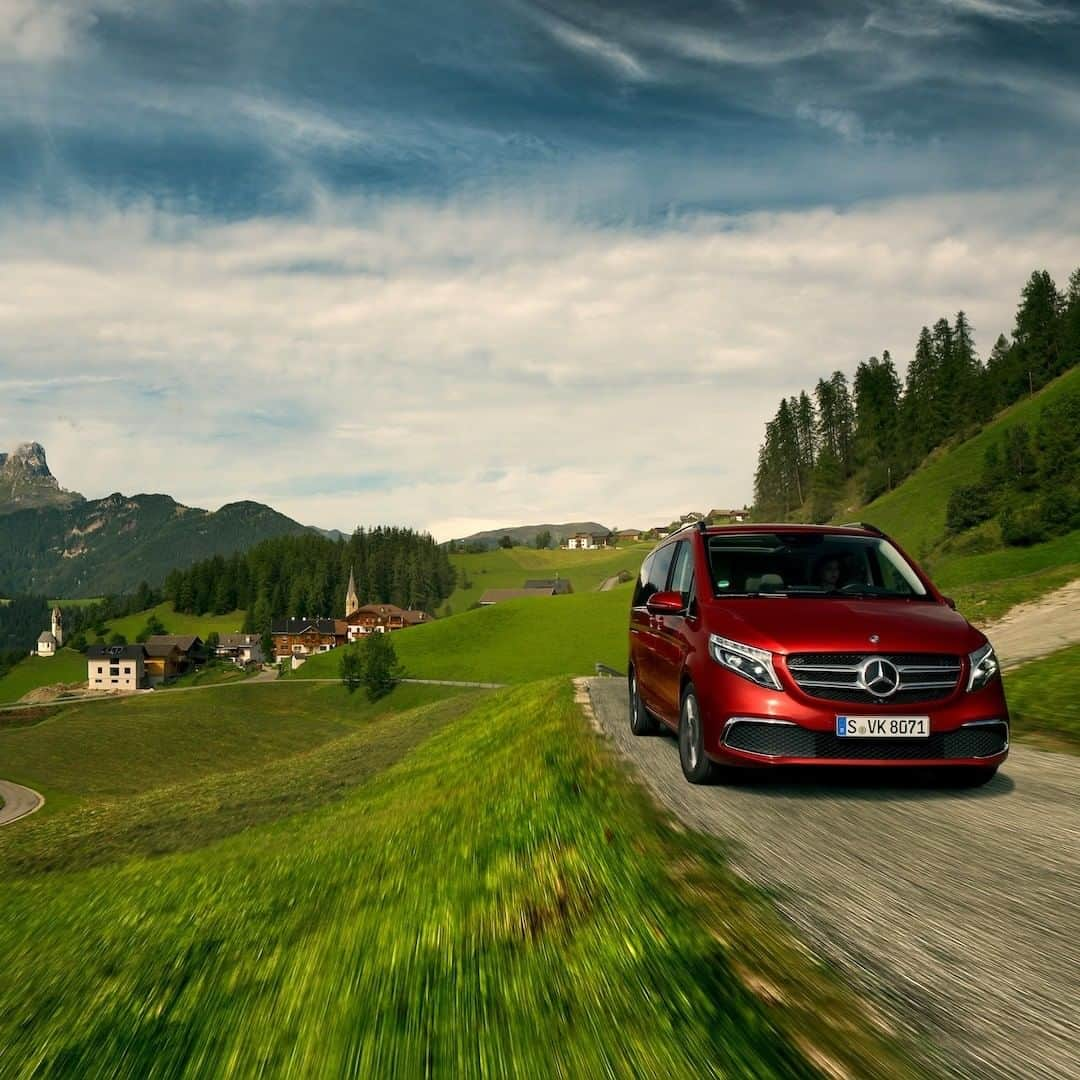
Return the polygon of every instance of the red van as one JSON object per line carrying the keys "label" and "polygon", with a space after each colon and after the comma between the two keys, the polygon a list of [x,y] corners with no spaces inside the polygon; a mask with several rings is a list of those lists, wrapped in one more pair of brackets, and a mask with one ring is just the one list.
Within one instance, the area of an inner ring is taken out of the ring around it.
{"label": "red van", "polygon": [[1008,754],[1009,716],[996,656],[987,638],[964,619],[895,541],[869,524],[844,527],[772,524],[707,527],[700,524],[675,532],[645,558],[635,589],[630,621],[629,693],[631,730],[638,735],[653,734],[661,723],[677,733],[682,771],[692,784],[714,780],[722,766],[914,766],[944,770],[952,781],[974,785],[989,781]]}

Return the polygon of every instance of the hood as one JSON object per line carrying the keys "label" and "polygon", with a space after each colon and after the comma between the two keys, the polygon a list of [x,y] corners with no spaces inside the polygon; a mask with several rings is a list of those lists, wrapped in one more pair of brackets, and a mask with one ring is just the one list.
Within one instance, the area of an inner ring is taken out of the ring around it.
{"label": "hood", "polygon": [[[986,638],[961,615],[945,605],[929,600],[910,600],[762,597],[717,601],[708,622],[716,632],[742,642],[782,654],[801,652],[921,652],[966,654],[981,646]],[[871,643],[870,635],[878,635],[879,641]]]}

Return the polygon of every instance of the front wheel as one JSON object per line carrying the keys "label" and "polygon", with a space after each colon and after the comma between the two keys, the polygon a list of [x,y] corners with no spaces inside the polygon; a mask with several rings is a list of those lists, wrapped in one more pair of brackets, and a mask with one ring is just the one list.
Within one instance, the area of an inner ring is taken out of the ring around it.
{"label": "front wheel", "polygon": [[683,697],[678,734],[678,739],[680,762],[685,778],[692,784],[707,784],[715,780],[719,771],[717,766],[705,755],[703,729],[700,710],[694,689],[691,685],[686,690]]}
{"label": "front wheel", "polygon": [[630,729],[635,736],[645,736],[655,734],[657,730],[657,724],[644,705],[639,692],[636,672],[632,672],[629,681],[629,707]]}

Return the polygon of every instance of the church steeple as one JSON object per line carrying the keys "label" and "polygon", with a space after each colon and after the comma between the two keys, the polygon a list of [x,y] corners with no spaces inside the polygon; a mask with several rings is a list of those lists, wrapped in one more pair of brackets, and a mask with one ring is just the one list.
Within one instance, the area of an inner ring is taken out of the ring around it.
{"label": "church steeple", "polygon": [[57,648],[61,647],[63,643],[63,618],[61,610],[59,606],[55,606],[52,612],[51,620],[52,624],[52,633],[56,640]]}
{"label": "church steeple", "polygon": [[356,588],[355,579],[353,568],[350,568],[350,575],[347,592],[345,606],[345,614],[346,618],[355,612],[360,606],[359,600]]}

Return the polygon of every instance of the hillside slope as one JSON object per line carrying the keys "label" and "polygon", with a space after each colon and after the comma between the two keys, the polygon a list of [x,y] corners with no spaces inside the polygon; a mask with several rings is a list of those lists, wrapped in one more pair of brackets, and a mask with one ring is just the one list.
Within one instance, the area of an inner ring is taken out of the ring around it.
{"label": "hillside slope", "polygon": [[[631,594],[630,586],[621,586],[607,592],[592,592],[547,598],[525,598],[482,608],[393,634],[396,654],[408,676],[419,678],[517,683],[558,675],[591,675],[598,661],[621,670],[625,669],[628,649],[628,623]],[[311,657],[295,674],[294,678],[337,678],[342,650]]]}
{"label": "hillside slope", "polygon": [[841,516],[855,514],[894,535],[918,558],[929,554],[944,538],[948,498],[955,488],[976,483],[980,477],[985,453],[990,445],[1001,443],[1007,431],[1023,424],[1033,431],[1044,408],[1059,402],[1067,395],[1080,391],[1080,368],[1075,368],[1033,396],[1017,403],[1001,413],[976,435],[960,443],[935,451],[920,468],[894,489],[856,511],[848,510]]}
{"label": "hillside slope", "polygon": [[95,596],[132,589],[144,580],[156,586],[172,568],[215,555],[227,555],[272,537],[307,532],[306,527],[262,504],[247,502],[230,503],[215,512],[183,506],[167,495],[143,494],[128,497],[117,493],[104,498],[66,506],[23,509],[0,516],[0,595],[31,592],[64,597]]}

